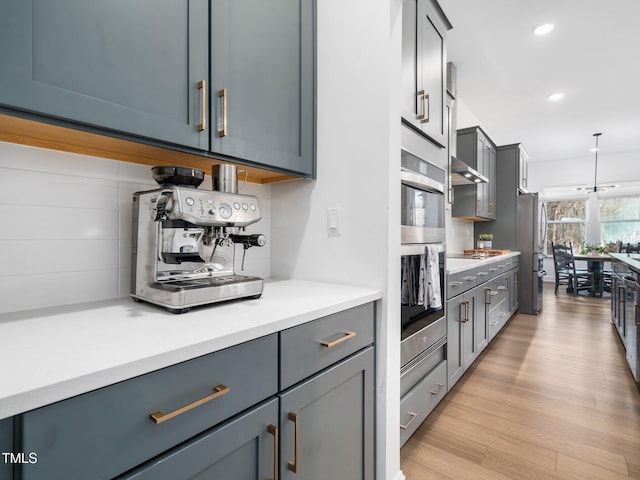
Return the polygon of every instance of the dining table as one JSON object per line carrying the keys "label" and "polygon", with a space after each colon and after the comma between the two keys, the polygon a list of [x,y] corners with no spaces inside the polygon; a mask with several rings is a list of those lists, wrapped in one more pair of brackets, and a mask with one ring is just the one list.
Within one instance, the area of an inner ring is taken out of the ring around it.
{"label": "dining table", "polygon": [[587,254],[574,254],[574,261],[586,261],[588,270],[592,276],[592,285],[589,293],[593,296],[603,296],[604,290],[604,266],[606,262],[610,262],[612,259],[609,254],[591,253]]}

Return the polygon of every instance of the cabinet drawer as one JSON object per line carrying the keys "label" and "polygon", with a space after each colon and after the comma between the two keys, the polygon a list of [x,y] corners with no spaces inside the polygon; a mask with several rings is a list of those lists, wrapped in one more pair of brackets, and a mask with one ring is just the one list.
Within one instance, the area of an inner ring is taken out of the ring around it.
{"label": "cabinet drawer", "polygon": [[[277,389],[277,333],[204,356],[25,413],[22,417],[22,451],[38,453],[38,463],[23,466],[22,480],[62,478],[66,480],[88,480],[96,478],[111,478],[186,440],[276,393]],[[157,424],[150,416],[155,412],[170,413],[187,406],[194,407]],[[219,395],[203,403],[193,403],[213,395],[217,387]]]}
{"label": "cabinet drawer", "polygon": [[401,446],[407,441],[447,392],[447,374],[446,361],[442,361],[439,365],[406,395],[401,399],[400,432]]}
{"label": "cabinet drawer", "polygon": [[447,276],[446,290],[446,298],[448,299],[475,287],[478,281],[477,271],[475,267],[461,272],[451,274]]}
{"label": "cabinet drawer", "polygon": [[204,433],[117,479],[118,480],[187,480],[196,478],[241,479],[275,478],[274,473],[278,463],[274,461],[274,452],[278,451],[275,443],[277,432],[272,428],[278,425],[278,399],[273,399],[215,428]]}
{"label": "cabinet drawer", "polygon": [[313,374],[354,353],[366,346],[373,344],[374,338],[374,322],[373,303],[369,303],[288,329],[280,332],[280,388],[285,389]]}

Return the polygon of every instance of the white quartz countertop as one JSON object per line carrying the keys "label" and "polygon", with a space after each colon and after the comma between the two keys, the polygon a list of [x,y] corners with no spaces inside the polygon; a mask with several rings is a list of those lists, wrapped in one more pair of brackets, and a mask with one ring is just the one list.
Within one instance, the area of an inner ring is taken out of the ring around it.
{"label": "white quartz countertop", "polygon": [[515,251],[499,255],[489,256],[483,259],[474,259],[469,255],[466,256],[461,254],[451,257],[447,257],[446,262],[446,269],[448,274],[452,274],[459,273],[468,269],[486,265],[496,262],[499,262],[514,257],[519,256],[520,252]]}
{"label": "white quartz countertop", "polygon": [[261,299],[235,301],[198,308],[183,314],[173,314],[162,308],[124,298],[106,301],[5,314],[0,315],[0,419],[42,406],[266,335],[381,298],[380,290],[341,285],[294,280],[267,280]]}

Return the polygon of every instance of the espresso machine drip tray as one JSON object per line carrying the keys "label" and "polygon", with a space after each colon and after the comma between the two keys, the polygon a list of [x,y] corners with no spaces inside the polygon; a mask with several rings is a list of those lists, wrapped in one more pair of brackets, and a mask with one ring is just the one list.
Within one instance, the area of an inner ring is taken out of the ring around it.
{"label": "espresso machine drip tray", "polygon": [[229,275],[213,277],[184,279],[176,279],[155,283],[156,288],[159,288],[167,290],[173,290],[182,288],[186,289],[215,287],[219,287],[227,285],[238,284],[245,282],[256,280],[262,280],[257,277],[238,275],[232,274],[234,275]]}

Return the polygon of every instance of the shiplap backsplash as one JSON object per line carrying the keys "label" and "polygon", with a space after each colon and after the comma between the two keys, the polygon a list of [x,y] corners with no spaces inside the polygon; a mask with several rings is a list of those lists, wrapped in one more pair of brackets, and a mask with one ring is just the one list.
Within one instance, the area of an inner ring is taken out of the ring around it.
{"label": "shiplap backsplash", "polygon": [[[157,188],[148,166],[8,143],[0,142],[0,216],[2,223],[0,234],[0,313],[95,301],[128,296],[130,285],[131,220],[131,200],[133,192]],[[259,196],[263,217],[261,221],[247,228],[247,232],[266,234],[267,246],[248,250],[244,273],[265,278],[270,274],[270,242],[271,190],[268,186],[240,182],[240,193]],[[236,265],[239,272],[243,248],[237,246]],[[211,189],[211,179],[208,174],[200,188]]]}

